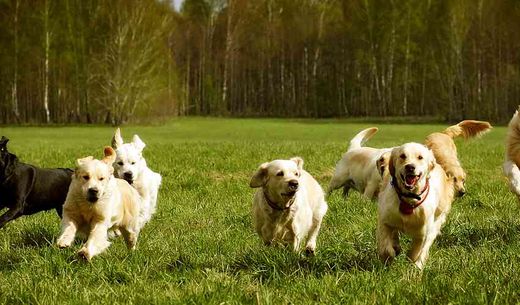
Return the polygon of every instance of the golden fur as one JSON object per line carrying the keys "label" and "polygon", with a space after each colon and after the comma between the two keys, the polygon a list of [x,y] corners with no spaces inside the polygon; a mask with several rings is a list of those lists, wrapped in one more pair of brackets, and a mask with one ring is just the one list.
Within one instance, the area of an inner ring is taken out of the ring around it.
{"label": "golden fur", "polygon": [[327,193],[329,195],[335,190],[342,187],[344,196],[348,196],[348,191],[352,188],[360,192],[366,197],[370,199],[376,198],[380,188],[381,180],[387,164],[389,148],[379,149],[361,146],[379,130],[375,126],[361,131],[351,141],[347,151],[338,162],[333,176],[330,181]]}
{"label": "golden fur", "polygon": [[508,130],[506,138],[506,150],[505,161],[503,165],[503,170],[504,174],[508,179],[510,189],[517,197],[520,200],[520,131],[520,118],[519,111],[517,110],[510,121],[508,125]]}
{"label": "golden fur", "polygon": [[[389,162],[389,174],[384,177],[381,191],[379,195],[378,206],[377,245],[379,257],[384,261],[390,261],[400,252],[399,239],[399,233],[408,234],[412,239],[412,244],[408,256],[417,267],[422,269],[428,257],[429,249],[437,236],[450,210],[454,194],[453,181],[447,177],[442,167],[437,164],[431,151],[421,144],[415,143],[407,143],[392,150]],[[419,199],[397,196],[396,187],[403,193],[420,195],[426,187],[429,182],[429,191],[420,205],[414,208],[411,214],[403,214],[400,210],[400,202],[404,201],[414,206]],[[405,182],[407,174],[418,177],[414,185],[410,186]]]}
{"label": "golden fur", "polygon": [[296,157],[289,160],[279,160],[263,163],[252,177],[250,183],[250,187],[257,188],[253,201],[253,217],[254,227],[266,245],[279,242],[291,245],[294,251],[299,251],[301,243],[306,239],[305,247],[307,252],[311,254],[315,252],[317,238],[323,218],[328,208],[322,188],[314,178],[303,169],[303,159]]}
{"label": "golden fur", "polygon": [[91,157],[82,158],[77,160],[77,164],[63,209],[62,230],[61,234],[57,241],[57,245],[61,248],[67,247],[71,245],[77,233],[86,237],[87,241],[78,253],[88,260],[104,251],[110,244],[108,237],[108,230],[118,230],[122,233],[129,249],[134,249],[136,244],[140,226],[138,219],[140,202],[141,198],[136,190],[125,181],[114,177],[112,164],[115,159],[115,151],[107,146],[104,151],[105,156],[103,160],[96,160]]}
{"label": "golden fur", "polygon": [[426,137],[425,142],[426,146],[432,150],[438,164],[444,169],[446,173],[453,181],[457,195],[462,196],[465,192],[465,186],[466,174],[461,165],[458,159],[456,146],[453,139],[457,137],[462,137],[466,139],[478,137],[489,131],[492,127],[488,122],[469,120],[465,120],[457,124],[449,127],[442,132],[436,132],[431,134]]}

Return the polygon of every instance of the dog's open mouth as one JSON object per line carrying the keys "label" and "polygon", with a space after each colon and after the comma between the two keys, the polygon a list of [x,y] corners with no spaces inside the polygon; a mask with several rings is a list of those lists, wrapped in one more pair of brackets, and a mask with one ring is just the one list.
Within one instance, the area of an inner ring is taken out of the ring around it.
{"label": "dog's open mouth", "polygon": [[401,173],[401,177],[403,181],[406,188],[410,190],[414,188],[419,180],[421,176],[421,174],[417,175],[411,174],[402,175]]}

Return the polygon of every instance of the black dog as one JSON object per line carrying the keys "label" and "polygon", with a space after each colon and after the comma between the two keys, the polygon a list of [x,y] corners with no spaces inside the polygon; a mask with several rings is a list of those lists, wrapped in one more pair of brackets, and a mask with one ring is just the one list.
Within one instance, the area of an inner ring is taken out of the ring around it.
{"label": "black dog", "polygon": [[9,208],[7,212],[0,216],[0,228],[2,228],[6,223],[23,215],[29,215],[46,210],[55,209],[60,217],[62,216],[62,206],[66,198],[69,186],[71,182],[72,170],[60,168],[56,169],[43,169],[27,164],[18,161],[17,157],[7,151],[7,142],[10,140],[3,136],[0,140],[0,210],[4,208]]}

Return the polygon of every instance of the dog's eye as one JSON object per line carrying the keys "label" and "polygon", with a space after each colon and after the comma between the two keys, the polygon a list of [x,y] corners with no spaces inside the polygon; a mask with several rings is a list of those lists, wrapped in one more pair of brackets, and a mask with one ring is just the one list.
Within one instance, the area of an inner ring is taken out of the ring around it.
{"label": "dog's eye", "polygon": [[88,180],[91,178],[87,175],[86,175],[82,177],[84,178],[82,179]]}
{"label": "dog's eye", "polygon": [[277,176],[283,177],[284,175],[283,171],[281,171],[277,173]]}
{"label": "dog's eye", "polygon": [[458,180],[455,176],[454,181],[455,182],[459,181]]}
{"label": "dog's eye", "polygon": [[405,154],[401,154],[400,157],[401,159],[405,160],[406,159],[406,155]]}
{"label": "dog's eye", "polygon": [[300,173],[299,172],[295,172],[295,174],[298,178],[300,175]]}
{"label": "dog's eye", "polygon": [[131,162],[131,165],[135,165],[136,162],[134,161],[135,162]]}
{"label": "dog's eye", "polygon": [[117,164],[121,166],[125,164],[121,161],[120,160]]}
{"label": "dog's eye", "polygon": [[422,154],[421,156],[420,154],[418,157],[419,160],[422,160],[423,158]]}
{"label": "dog's eye", "polygon": [[100,177],[99,180],[99,181],[103,181],[105,178],[104,177]]}

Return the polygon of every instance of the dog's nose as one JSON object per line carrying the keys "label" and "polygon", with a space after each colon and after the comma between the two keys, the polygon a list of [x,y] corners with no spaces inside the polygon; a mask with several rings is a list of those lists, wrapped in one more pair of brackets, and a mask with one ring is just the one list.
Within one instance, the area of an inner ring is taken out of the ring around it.
{"label": "dog's nose", "polygon": [[458,193],[459,198],[460,197],[464,196],[466,192],[464,191],[466,190],[459,190]]}
{"label": "dog's nose", "polygon": [[95,188],[89,188],[88,191],[89,195],[97,195],[99,192],[99,190]]}
{"label": "dog's nose", "polygon": [[408,172],[414,172],[415,170],[415,166],[413,164],[409,164],[405,166],[405,170]]}
{"label": "dog's nose", "polygon": [[125,172],[124,175],[124,179],[127,180],[131,180],[133,179],[133,175],[132,172]]}
{"label": "dog's nose", "polygon": [[297,189],[299,184],[297,180],[292,180],[288,182],[289,187],[293,189]]}

